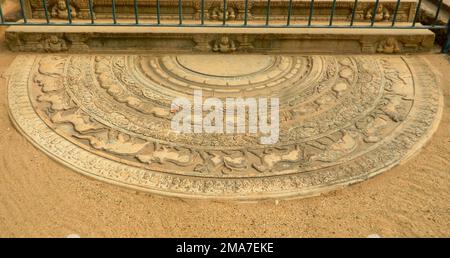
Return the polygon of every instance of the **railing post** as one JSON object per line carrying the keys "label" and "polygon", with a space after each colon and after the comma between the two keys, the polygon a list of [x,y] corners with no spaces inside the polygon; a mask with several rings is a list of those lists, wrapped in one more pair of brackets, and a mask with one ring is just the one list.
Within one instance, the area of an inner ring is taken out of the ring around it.
{"label": "railing post", "polygon": [[135,20],[135,24],[139,24],[139,16],[138,5],[137,0],[134,0],[134,12]]}
{"label": "railing post", "polygon": [[183,13],[182,15],[183,11],[182,4],[182,0],[178,0],[178,11],[179,21],[179,25],[182,25],[183,21]]}
{"label": "railing post", "polygon": [[21,0],[19,1],[20,5],[21,13],[25,24],[26,22],[27,24],[27,18],[25,13],[24,4],[23,0]]}
{"label": "railing post", "polygon": [[204,25],[205,21],[205,0],[201,0],[201,25]]}
{"label": "railing post", "polygon": [[[377,11],[379,4],[379,0],[376,0],[372,14],[371,22],[371,26],[373,27],[376,20]],[[422,0],[418,0],[420,1]]]}
{"label": "railing post", "polygon": [[95,21],[93,20],[95,20],[93,6],[93,0],[89,0],[88,3],[89,11],[91,22],[91,24],[94,24]]}
{"label": "railing post", "polygon": [[116,1],[114,0],[112,0],[112,15],[113,23],[116,24],[117,24],[116,13]]}
{"label": "railing post", "polygon": [[66,8],[67,12],[67,16],[69,24],[73,23],[72,22],[72,15],[71,11],[70,2],[69,0],[65,0]]}
{"label": "railing post", "polygon": [[308,26],[311,26],[312,19],[314,11],[314,0],[311,0],[310,5],[310,7],[308,19]]}
{"label": "railing post", "polygon": [[336,7],[336,0],[333,0],[331,11],[330,15],[329,26],[332,26],[333,22],[334,15]]}
{"label": "railing post", "polygon": [[397,18],[399,8],[400,4],[400,0],[397,0],[397,2],[394,12],[393,19],[392,17],[392,22],[391,26],[393,27],[395,25]]}
{"label": "railing post", "polygon": [[248,20],[248,1],[250,0],[245,0],[245,5],[244,20],[244,26],[247,26]]}
{"label": "railing post", "polygon": [[422,0],[419,0],[417,6],[416,11],[413,22],[412,26],[415,27],[417,20],[421,17],[419,16],[421,11],[420,7],[421,7]]}
{"label": "railing post", "polygon": [[0,23],[4,23],[3,10],[2,12],[1,2],[0,4]]}
{"label": "railing post", "polygon": [[227,0],[223,0],[223,21],[222,25],[226,25],[226,21],[228,12]]}
{"label": "railing post", "polygon": [[288,26],[290,26],[291,17],[292,13],[292,0],[289,0],[288,10],[287,25]]}
{"label": "railing post", "polygon": [[156,4],[157,4],[156,8],[158,9],[156,9],[157,15],[157,24],[160,25],[161,23],[161,15],[160,4],[160,0],[157,0]]}
{"label": "railing post", "polygon": [[265,25],[268,26],[269,24],[270,15],[271,9],[271,0],[267,0],[266,13],[266,20]]}
{"label": "railing post", "polygon": [[442,50],[442,54],[443,53],[449,54],[450,42],[450,17],[447,23],[446,34],[446,38],[443,44]]}
{"label": "railing post", "polygon": [[354,21],[357,7],[358,3],[358,0],[355,0],[353,6],[351,17],[350,26],[353,26]]}
{"label": "railing post", "polygon": [[50,23],[49,14],[49,12],[47,4],[47,0],[42,0],[42,4],[44,9],[45,16],[47,24]]}
{"label": "railing post", "polygon": [[444,0],[440,0],[440,2],[439,2],[437,10],[435,16],[434,20],[432,25],[434,26],[434,24],[435,26],[438,20],[439,14],[442,7],[443,1]]}

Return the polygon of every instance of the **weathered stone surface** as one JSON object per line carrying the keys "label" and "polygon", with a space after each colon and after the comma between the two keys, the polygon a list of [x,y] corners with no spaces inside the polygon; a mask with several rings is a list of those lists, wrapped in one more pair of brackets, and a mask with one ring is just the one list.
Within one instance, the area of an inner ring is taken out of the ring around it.
{"label": "weathered stone surface", "polygon": [[[435,77],[426,63],[420,57],[328,56],[267,55],[194,55],[24,55],[17,58],[8,72],[9,79],[8,98],[11,118],[22,133],[39,148],[55,159],[79,172],[107,182],[154,193],[184,197],[228,199],[252,199],[306,196],[364,180],[389,169],[417,152],[434,131],[440,119],[442,105],[442,96]],[[176,134],[170,130],[170,103],[177,96],[190,97],[195,88],[202,88],[205,96],[214,96],[221,99],[234,96],[251,97],[278,97],[280,101],[280,141],[275,145],[260,145],[255,134]]]}
{"label": "weathered stone surface", "polygon": [[[224,11],[223,0],[205,0],[204,18],[206,22],[223,21]],[[225,18],[227,22],[243,21],[245,9],[245,0],[228,0]],[[266,17],[267,0],[248,0],[248,21],[265,21]],[[199,21],[201,17],[201,0],[182,0],[182,7],[184,21]],[[285,23],[288,13],[289,0],[271,0],[271,22],[281,21]],[[310,0],[293,0],[291,21],[304,21],[308,19],[310,8]],[[350,20],[354,6],[354,0],[338,0],[336,4],[334,17],[336,21]],[[375,17],[376,21],[387,21],[391,20],[398,0],[381,0]],[[178,20],[178,0],[160,0],[161,14],[161,20]],[[417,2],[416,0],[402,0],[398,10],[397,21],[410,21],[414,18]],[[361,21],[371,19],[375,0],[359,0],[355,12],[355,21]],[[139,16],[147,21],[155,21],[157,16],[156,6],[158,1],[138,1]],[[329,20],[333,0],[316,0],[314,6],[314,20]],[[116,0],[116,17],[120,19],[134,19],[134,10],[133,1],[127,0]],[[93,0],[94,16],[99,19],[112,18],[111,0]],[[88,0],[69,1],[74,12],[73,19],[90,19]],[[49,7],[53,19],[67,19],[67,11],[65,7],[65,0],[49,0]],[[41,0],[29,0],[31,12],[28,17],[36,19],[45,17],[44,8]],[[60,7],[57,6],[60,1]]]}
{"label": "weathered stone surface", "polygon": [[[410,29],[393,30],[389,29],[367,29],[285,28],[204,28],[162,28],[132,27],[134,28],[108,26],[104,27],[30,26],[10,26],[6,32],[6,38],[9,48],[14,51],[43,52],[60,52],[69,51],[73,52],[88,51],[94,52],[105,51],[129,51],[180,52],[204,52],[231,53],[334,53],[338,54],[347,53],[402,53],[430,51],[433,47],[434,35],[430,30]],[[229,45],[224,49],[220,49],[220,42],[225,40]],[[47,41],[49,47],[44,47]]]}
{"label": "weathered stone surface", "polygon": [[17,21],[17,20],[21,19],[21,15],[19,9],[20,11],[20,6],[18,1],[10,0],[0,0],[1,10],[2,8],[3,19],[4,21],[9,22]]}

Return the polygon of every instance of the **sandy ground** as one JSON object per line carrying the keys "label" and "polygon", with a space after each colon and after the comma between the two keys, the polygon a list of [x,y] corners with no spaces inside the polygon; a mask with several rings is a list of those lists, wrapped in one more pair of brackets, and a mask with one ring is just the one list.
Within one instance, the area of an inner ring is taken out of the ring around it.
{"label": "sandy ground", "polygon": [[[421,153],[404,164],[368,181],[317,197],[277,202],[271,201],[256,203],[235,203],[187,200],[148,195],[131,191],[84,177],[58,164],[32,146],[12,126],[7,113],[5,79],[0,80],[0,237],[64,237],[70,234],[77,234],[83,237],[326,237],[365,237],[371,234],[378,234],[383,237],[450,236],[450,75],[450,60],[440,55],[426,55],[427,59],[446,76],[442,82],[446,101],[443,120],[437,132]],[[15,56],[2,45],[0,49],[0,72],[3,73]]]}

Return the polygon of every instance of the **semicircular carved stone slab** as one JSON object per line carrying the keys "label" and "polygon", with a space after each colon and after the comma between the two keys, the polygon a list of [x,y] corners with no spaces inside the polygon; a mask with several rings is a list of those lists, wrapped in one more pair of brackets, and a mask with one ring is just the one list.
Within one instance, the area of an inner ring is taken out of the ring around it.
{"label": "semicircular carved stone slab", "polygon": [[[440,119],[442,104],[442,97],[436,78],[424,60],[416,57],[247,55],[97,55],[24,55],[17,58],[10,69],[8,98],[11,118],[23,134],[34,144],[53,158],[79,172],[107,182],[153,193],[184,197],[247,200],[311,195],[364,180],[391,168],[417,151],[432,134]],[[258,134],[178,134],[170,130],[171,112],[171,101],[177,97],[191,98],[194,89],[203,89],[203,96],[224,99],[228,97],[278,97],[280,101],[280,139],[275,145],[260,145]]]}

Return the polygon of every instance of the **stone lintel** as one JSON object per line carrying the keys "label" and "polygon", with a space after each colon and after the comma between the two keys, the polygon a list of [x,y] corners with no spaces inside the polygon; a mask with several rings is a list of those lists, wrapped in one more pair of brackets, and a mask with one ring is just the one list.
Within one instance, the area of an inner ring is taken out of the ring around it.
{"label": "stone lintel", "polygon": [[215,52],[220,44],[228,44],[229,48],[225,47],[221,48],[227,50],[216,52],[257,53],[383,53],[405,53],[430,51],[433,47],[434,35],[431,31],[423,29],[365,29],[355,28],[351,29],[307,28],[228,28],[172,27],[139,27],[103,26],[11,26],[6,31],[7,44],[12,51],[25,52],[104,52],[143,51],[190,52],[194,51],[203,52]]}

